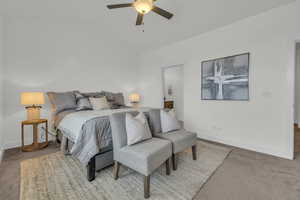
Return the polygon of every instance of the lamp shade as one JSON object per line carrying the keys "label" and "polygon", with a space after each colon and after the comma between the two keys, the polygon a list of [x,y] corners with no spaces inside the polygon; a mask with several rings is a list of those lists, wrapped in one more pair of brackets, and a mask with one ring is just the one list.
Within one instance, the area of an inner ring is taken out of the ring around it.
{"label": "lamp shade", "polygon": [[21,93],[21,104],[24,105],[40,105],[45,103],[44,94],[41,92],[23,92],[25,93]]}
{"label": "lamp shade", "polygon": [[129,95],[129,99],[131,103],[136,103],[140,102],[140,95],[138,93],[134,93]]}

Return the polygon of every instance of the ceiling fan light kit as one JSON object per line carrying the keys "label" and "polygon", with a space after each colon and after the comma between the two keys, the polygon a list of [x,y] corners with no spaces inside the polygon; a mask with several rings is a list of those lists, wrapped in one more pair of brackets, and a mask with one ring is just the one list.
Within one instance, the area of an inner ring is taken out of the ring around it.
{"label": "ceiling fan light kit", "polygon": [[142,14],[146,14],[152,10],[153,6],[153,0],[138,0],[134,2],[133,5],[137,12],[141,13]]}
{"label": "ceiling fan light kit", "polygon": [[136,21],[136,25],[142,25],[143,23],[143,19],[144,15],[151,11],[152,11],[161,16],[165,18],[170,19],[173,17],[173,14],[167,11],[155,6],[154,3],[157,0],[136,0],[132,3],[118,4],[110,5],[106,6],[110,9],[123,8],[129,7],[133,7],[138,13],[137,19]]}

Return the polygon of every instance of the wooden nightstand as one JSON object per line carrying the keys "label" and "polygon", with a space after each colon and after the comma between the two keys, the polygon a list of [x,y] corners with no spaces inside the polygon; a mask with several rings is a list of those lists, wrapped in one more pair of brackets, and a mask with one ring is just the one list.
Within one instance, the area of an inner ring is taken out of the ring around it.
{"label": "wooden nightstand", "polygon": [[[21,125],[22,133],[22,151],[29,152],[38,150],[44,148],[48,146],[48,124],[47,119],[39,119],[37,120],[30,120],[22,121],[22,127]],[[32,125],[33,127],[33,143],[30,145],[28,145],[24,146],[24,126],[26,125]],[[45,129],[46,131],[46,141],[41,143],[38,142],[38,125],[44,123],[46,127]]]}

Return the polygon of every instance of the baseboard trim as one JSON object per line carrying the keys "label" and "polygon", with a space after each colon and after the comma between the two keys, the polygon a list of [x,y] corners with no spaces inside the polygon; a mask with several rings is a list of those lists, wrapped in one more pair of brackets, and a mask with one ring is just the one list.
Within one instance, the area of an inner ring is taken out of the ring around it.
{"label": "baseboard trim", "polygon": [[[207,135],[202,134],[198,134],[198,138],[201,139],[202,139],[215,142],[224,144],[236,147],[253,151],[270,155],[287,159],[292,160],[295,158],[292,156],[287,156],[290,154],[287,152],[279,152],[275,150],[262,147],[254,146],[250,144],[241,143],[241,142],[227,140],[209,136]],[[2,150],[0,150],[0,163],[1,163],[3,155],[3,153],[5,149],[20,147],[20,143],[19,141],[17,142],[10,142],[6,143],[3,147],[4,150]],[[49,138],[50,139],[49,141],[53,140]]]}
{"label": "baseboard trim", "polygon": [[16,148],[21,146],[21,144],[18,140],[17,142],[15,141],[10,141],[12,142],[8,142],[3,145],[3,149],[6,149],[4,150],[9,149]]}
{"label": "baseboard trim", "polygon": [[[3,150],[15,148],[21,147],[21,142],[19,141],[8,141],[10,142],[6,142],[3,146]],[[57,139],[53,136],[49,135],[48,139],[50,140],[48,141],[54,141]],[[32,143],[32,140],[28,140],[30,139],[26,140],[25,139],[25,144],[29,144]]]}
{"label": "baseboard trim", "polygon": [[265,147],[254,146],[250,144],[243,143],[239,141],[234,141],[218,138],[202,134],[198,134],[198,138],[210,141],[232,146],[252,151],[278,157],[290,160],[293,160],[294,158],[293,156],[289,156],[290,153],[288,152],[278,152],[277,150],[265,148]]}
{"label": "baseboard trim", "polygon": [[1,163],[3,158],[4,150],[1,149],[0,152],[0,165]]}

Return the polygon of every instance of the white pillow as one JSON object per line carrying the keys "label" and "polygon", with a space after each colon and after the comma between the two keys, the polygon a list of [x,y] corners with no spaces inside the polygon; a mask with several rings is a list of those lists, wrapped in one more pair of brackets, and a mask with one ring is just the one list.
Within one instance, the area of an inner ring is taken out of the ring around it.
{"label": "white pillow", "polygon": [[127,141],[127,145],[132,145],[145,140],[153,138],[146,118],[144,114],[140,112],[136,117],[133,117],[131,114],[127,113],[126,114],[126,123]]}
{"label": "white pillow", "polygon": [[172,110],[171,110],[168,112],[167,112],[163,110],[160,111],[161,125],[162,131],[163,133],[177,130],[181,128],[179,121],[176,119],[175,112]]}
{"label": "white pillow", "polygon": [[102,97],[100,98],[89,98],[91,104],[93,108],[93,110],[100,110],[109,109],[110,107],[109,103],[107,101],[106,97]]}

